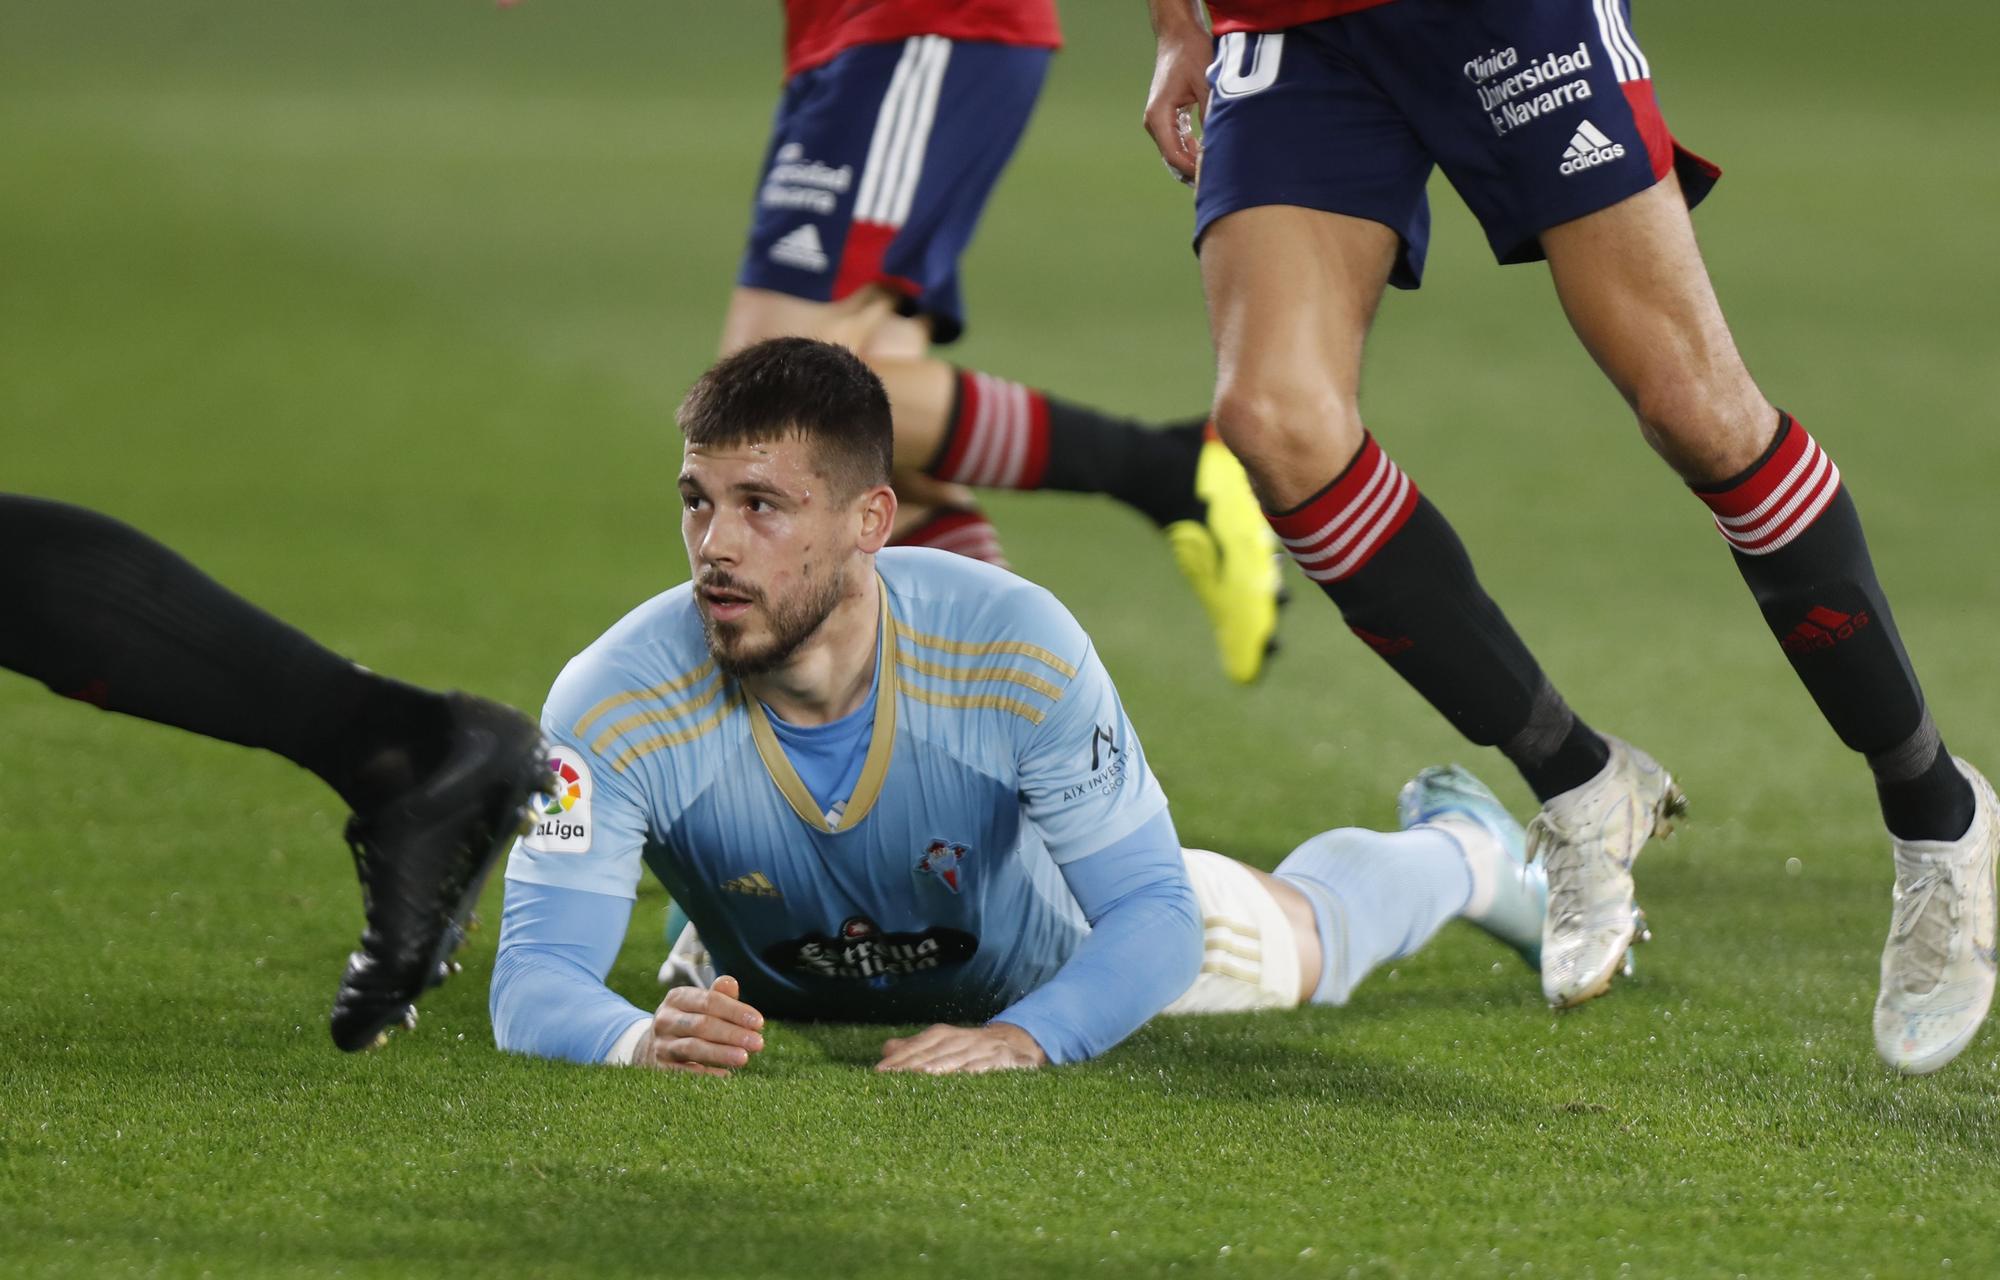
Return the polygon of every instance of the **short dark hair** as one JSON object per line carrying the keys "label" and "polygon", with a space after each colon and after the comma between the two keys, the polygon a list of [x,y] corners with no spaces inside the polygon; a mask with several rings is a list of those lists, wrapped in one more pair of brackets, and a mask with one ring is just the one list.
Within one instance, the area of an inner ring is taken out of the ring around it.
{"label": "short dark hair", "polygon": [[891,407],[882,381],[864,362],[843,346],[801,337],[781,337],[757,343],[718,361],[692,385],[675,416],[685,441],[691,446],[723,446],[796,437],[807,442],[814,452],[819,469],[847,497],[889,481],[894,456]]}

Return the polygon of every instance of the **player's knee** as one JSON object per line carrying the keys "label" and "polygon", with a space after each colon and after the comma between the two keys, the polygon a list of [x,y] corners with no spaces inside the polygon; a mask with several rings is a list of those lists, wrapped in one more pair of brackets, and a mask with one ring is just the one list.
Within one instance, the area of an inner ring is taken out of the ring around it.
{"label": "player's knee", "polygon": [[1353,402],[1329,385],[1289,380],[1225,378],[1218,386],[1213,415],[1218,434],[1243,463],[1262,499],[1283,505],[1283,495],[1275,495],[1271,483],[1282,477],[1296,484],[1312,477],[1313,488],[1328,478],[1361,446],[1363,430]]}
{"label": "player's knee", "polygon": [[879,315],[867,329],[861,343],[854,348],[861,357],[872,365],[888,362],[924,359],[929,354],[932,340],[931,321],[926,317],[889,313]]}
{"label": "player's knee", "polygon": [[1650,442],[1656,440],[1670,447],[1677,441],[1698,439],[1712,428],[1713,410],[1710,389],[1692,371],[1676,369],[1645,377],[1634,386],[1627,398],[1642,430]]}
{"label": "player's knee", "polygon": [[1746,376],[1719,376],[1706,370],[1675,368],[1644,378],[1627,394],[1645,440],[1682,478],[1694,484],[1733,476],[1754,462],[1768,443],[1777,415]]}

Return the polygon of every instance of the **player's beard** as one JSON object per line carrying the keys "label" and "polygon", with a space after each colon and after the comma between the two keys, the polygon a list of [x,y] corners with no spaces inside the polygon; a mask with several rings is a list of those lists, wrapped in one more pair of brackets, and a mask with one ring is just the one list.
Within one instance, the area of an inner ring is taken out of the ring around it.
{"label": "player's beard", "polygon": [[769,633],[761,643],[753,644],[746,639],[746,629],[741,621],[718,622],[704,609],[699,610],[707,646],[718,667],[733,679],[759,675],[781,667],[819,630],[841,601],[845,588],[840,574],[830,574],[822,579],[811,579],[787,600],[774,603],[761,591],[720,572],[704,576],[697,585],[744,594],[753,602],[752,614],[763,612]]}

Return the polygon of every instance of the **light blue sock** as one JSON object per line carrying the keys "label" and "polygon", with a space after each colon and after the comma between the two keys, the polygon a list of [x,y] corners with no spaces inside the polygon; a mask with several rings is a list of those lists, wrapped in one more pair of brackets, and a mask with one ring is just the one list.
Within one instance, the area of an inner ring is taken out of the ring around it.
{"label": "light blue sock", "polygon": [[1460,847],[1445,833],[1425,827],[1391,833],[1346,827],[1322,833],[1297,847],[1273,873],[1305,894],[1312,905],[1319,928],[1324,968],[1310,1002],[1342,1006],[1368,972],[1383,962],[1412,955],[1465,906],[1472,891],[1472,877]]}

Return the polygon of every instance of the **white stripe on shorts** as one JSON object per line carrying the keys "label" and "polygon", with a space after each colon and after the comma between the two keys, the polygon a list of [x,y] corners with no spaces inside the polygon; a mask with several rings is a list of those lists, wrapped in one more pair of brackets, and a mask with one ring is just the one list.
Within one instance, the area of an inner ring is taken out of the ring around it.
{"label": "white stripe on shorts", "polygon": [[914,98],[916,112],[908,143],[901,156],[901,172],[883,221],[900,228],[907,219],[911,210],[934,122],[943,80],[952,49],[951,41],[941,36],[924,36],[925,47]]}
{"label": "white stripe on shorts", "polygon": [[880,221],[877,210],[884,205],[885,172],[890,166],[893,139],[907,112],[917,80],[916,69],[922,57],[922,37],[907,40],[879,109],[866,160],[863,166],[855,207],[855,220],[860,221]]}
{"label": "white stripe on shorts", "polygon": [[1601,42],[1611,56],[1616,74],[1621,83],[1650,79],[1650,69],[1625,19],[1621,0],[1592,0]]}

